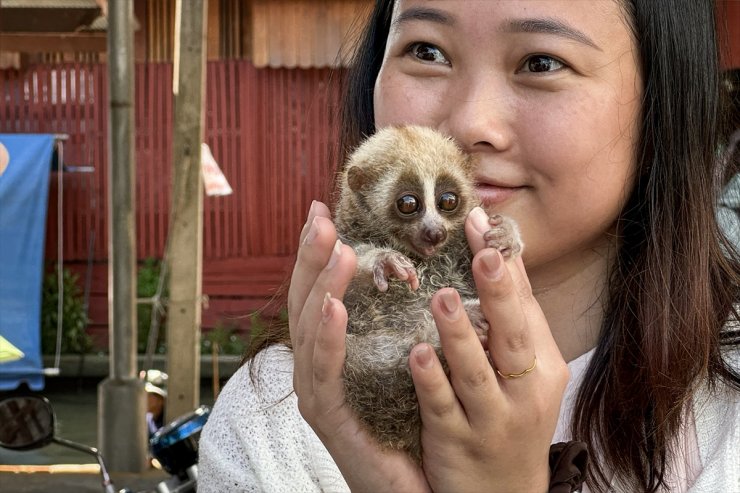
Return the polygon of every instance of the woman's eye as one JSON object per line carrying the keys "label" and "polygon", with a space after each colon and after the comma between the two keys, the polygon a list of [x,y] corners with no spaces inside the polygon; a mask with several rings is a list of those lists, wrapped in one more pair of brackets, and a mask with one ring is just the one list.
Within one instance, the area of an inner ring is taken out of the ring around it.
{"label": "woman's eye", "polygon": [[419,201],[417,197],[411,194],[407,194],[399,198],[396,203],[397,208],[400,213],[404,215],[408,215],[416,213],[419,209]]}
{"label": "woman's eye", "polygon": [[523,71],[536,73],[543,72],[552,72],[564,68],[565,66],[562,62],[552,57],[545,55],[533,55],[526,59],[523,67]]}
{"label": "woman's eye", "polygon": [[432,44],[417,42],[410,46],[408,51],[416,58],[424,62],[431,63],[438,63],[446,65],[450,64],[441,50]]}
{"label": "woman's eye", "polygon": [[459,202],[457,195],[451,192],[446,192],[441,194],[438,200],[437,205],[438,208],[443,211],[448,212],[454,211],[457,207]]}

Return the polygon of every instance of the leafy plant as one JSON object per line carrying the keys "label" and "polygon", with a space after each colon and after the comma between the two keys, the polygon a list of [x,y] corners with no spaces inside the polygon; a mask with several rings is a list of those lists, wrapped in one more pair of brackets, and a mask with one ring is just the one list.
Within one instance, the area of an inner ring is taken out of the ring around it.
{"label": "leafy plant", "polygon": [[255,313],[250,314],[250,341],[258,337],[263,333],[266,328],[268,324],[258,312],[253,312]]}
{"label": "leafy plant", "polygon": [[245,342],[239,333],[239,326],[228,324],[220,321],[215,328],[203,334],[201,342],[201,354],[211,354],[215,343],[220,354],[236,355],[240,355],[244,353],[246,346]]}
{"label": "leafy plant", "polygon": [[276,316],[262,317],[261,312],[256,312],[251,315],[251,324],[249,332],[249,345],[245,356],[253,355],[261,349],[275,343],[284,343],[289,334],[287,307],[282,306]]}
{"label": "leafy plant", "polygon": [[[67,269],[62,268],[62,326],[61,353],[85,354],[92,349],[92,340],[86,330],[89,321],[85,310],[83,297],[78,282],[78,276]],[[57,346],[57,331],[59,290],[57,268],[45,275],[42,290],[41,319],[41,345],[43,354],[54,354]]]}
{"label": "leafy plant", "polygon": [[[159,279],[161,270],[161,260],[154,258],[146,258],[139,269],[137,276],[137,296],[140,298],[151,298],[156,294],[159,283]],[[137,303],[137,340],[138,352],[143,353],[146,351],[148,339],[151,328],[153,305],[150,303]],[[164,352],[165,338],[166,331],[165,320],[161,320],[159,328],[156,346],[156,352],[160,353]],[[163,288],[162,297],[166,297],[166,284]]]}

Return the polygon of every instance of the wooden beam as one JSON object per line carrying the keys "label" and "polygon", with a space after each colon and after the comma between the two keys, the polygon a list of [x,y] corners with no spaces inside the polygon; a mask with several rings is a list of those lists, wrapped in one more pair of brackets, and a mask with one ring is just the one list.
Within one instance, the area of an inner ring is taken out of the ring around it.
{"label": "wooden beam", "polygon": [[93,2],[91,6],[78,8],[46,5],[48,6],[39,5],[38,1],[32,6],[14,7],[4,6],[0,15],[0,32],[31,32],[42,33],[65,32],[75,32],[93,22],[101,13],[101,9]]}
{"label": "wooden beam", "polygon": [[[146,40],[148,24],[146,0],[134,0],[134,18],[139,21],[140,28],[134,32],[134,56],[135,62],[143,62],[147,61],[147,38]],[[96,0],[99,1],[108,1],[106,0]]]}
{"label": "wooden beam", "polygon": [[207,0],[178,0],[175,31],[174,91],[175,95],[174,128],[172,155],[173,178],[170,249],[168,253],[169,271],[169,290],[167,348],[168,395],[166,410],[166,422],[195,409],[199,405],[200,371],[200,338],[202,303],[203,198],[203,189],[200,160],[204,129]]}
{"label": "wooden beam", "polygon": [[207,46],[207,60],[215,60],[219,59],[220,53],[220,21],[219,2],[211,2],[208,7]]}
{"label": "wooden beam", "polygon": [[58,52],[106,52],[106,33],[71,33],[67,34],[49,33],[0,33],[0,45],[3,51],[27,53]]}

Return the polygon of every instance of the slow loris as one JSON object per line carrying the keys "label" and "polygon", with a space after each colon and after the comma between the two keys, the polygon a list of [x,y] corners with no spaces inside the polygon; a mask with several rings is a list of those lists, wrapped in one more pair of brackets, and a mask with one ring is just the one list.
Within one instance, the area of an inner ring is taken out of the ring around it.
{"label": "slow loris", "polygon": [[[483,332],[488,328],[480,310],[471,270],[472,255],[464,233],[464,222],[470,210],[479,203],[472,180],[473,162],[451,139],[429,128],[414,126],[382,128],[362,144],[350,157],[341,176],[339,200],[335,212],[335,221],[341,240],[352,247],[358,255],[358,270],[344,298],[349,316],[344,373],[345,398],[366,427],[384,447],[406,451],[418,462],[421,458],[419,409],[408,363],[409,350],[419,342],[430,342],[444,364],[437,330],[430,309],[431,296],[442,287],[453,287],[459,292],[472,323]],[[491,229],[484,235],[487,245],[499,249],[505,257],[519,254],[522,246],[516,224],[500,215],[489,219]]]}

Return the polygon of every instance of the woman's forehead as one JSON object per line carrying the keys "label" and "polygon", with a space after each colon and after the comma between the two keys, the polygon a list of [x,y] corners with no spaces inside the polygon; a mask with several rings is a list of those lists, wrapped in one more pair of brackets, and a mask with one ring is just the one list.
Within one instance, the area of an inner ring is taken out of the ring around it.
{"label": "woman's forehead", "polygon": [[395,0],[391,22],[391,32],[407,25],[419,22],[429,23],[470,32],[474,31],[503,32],[517,31],[526,32],[545,32],[568,36],[575,40],[595,44],[594,39],[599,38],[606,42],[618,32],[629,32],[629,20],[625,18],[625,12],[622,1],[611,0],[418,0]]}

